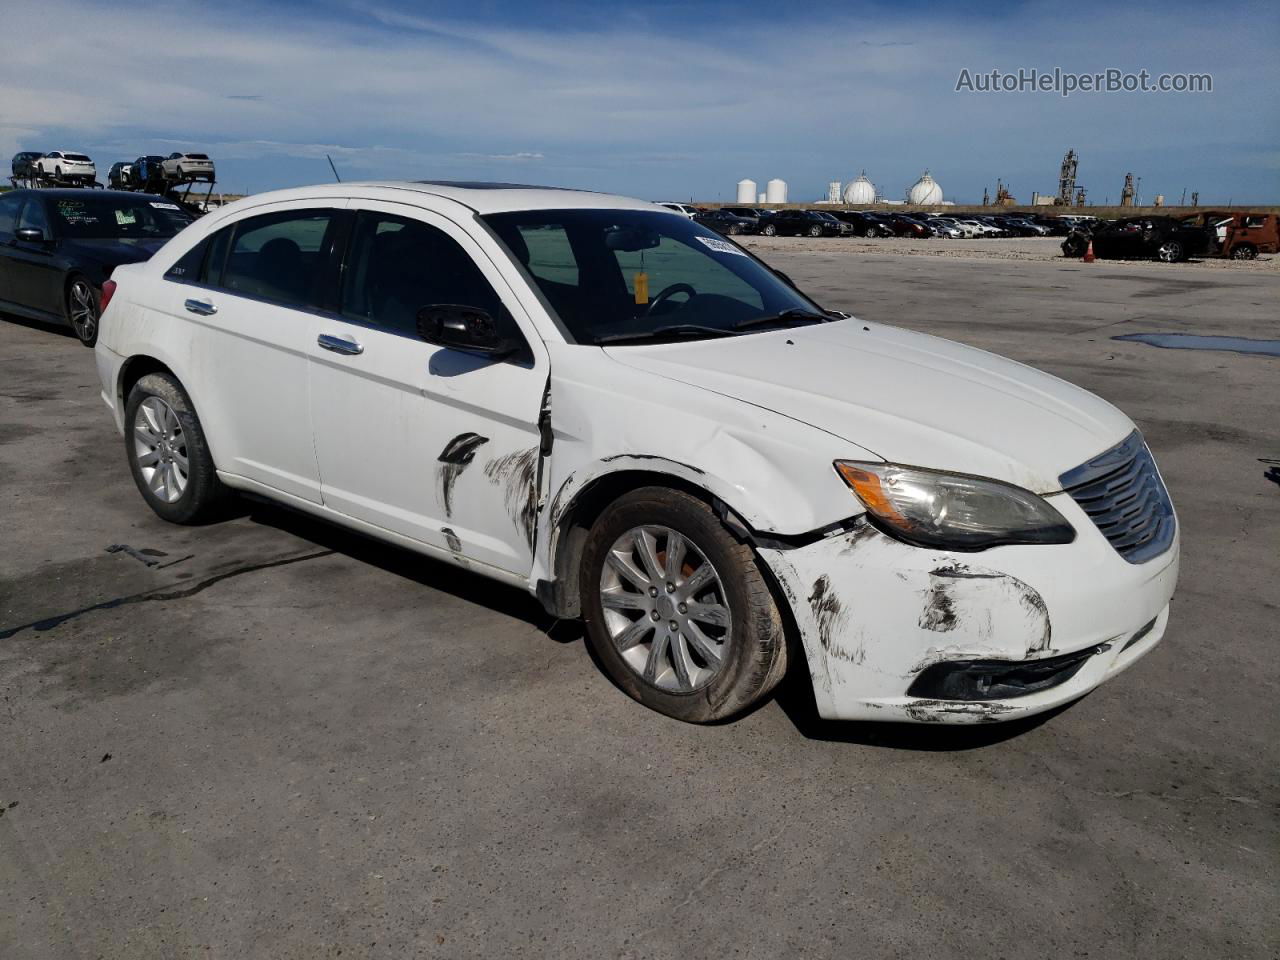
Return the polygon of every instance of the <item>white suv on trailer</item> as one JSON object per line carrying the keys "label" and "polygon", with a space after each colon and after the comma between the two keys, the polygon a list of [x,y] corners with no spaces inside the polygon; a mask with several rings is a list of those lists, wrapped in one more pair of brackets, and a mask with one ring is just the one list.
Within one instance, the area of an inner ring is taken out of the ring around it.
{"label": "white suv on trailer", "polygon": [[212,183],[215,179],[215,168],[212,160],[205,153],[193,153],[173,152],[161,163],[164,178],[177,181],[202,180]]}
{"label": "white suv on trailer", "polygon": [[96,167],[90,157],[85,154],[58,150],[46,154],[35,161],[36,170],[42,175],[62,181],[73,182],[77,181],[92,182],[96,180]]}
{"label": "white suv on trailer", "polygon": [[655,204],[593,193],[484,184],[345,183],[256,195],[207,214],[145,263],[120,267],[106,286],[97,355],[103,397],[125,439],[124,452],[142,497],[158,515],[181,524],[209,516],[227,489],[249,491],[529,591],[559,617],[583,617],[589,641],[616,682],[637,700],[671,716],[700,723],[732,716],[768,694],[789,665],[807,670],[825,718],[978,723],[1039,713],[1079,697],[1148,653],[1164,634],[1178,570],[1177,520],[1156,465],[1132,421],[1105,401],[1043,372],[955,343],[827,311],[734,242]]}

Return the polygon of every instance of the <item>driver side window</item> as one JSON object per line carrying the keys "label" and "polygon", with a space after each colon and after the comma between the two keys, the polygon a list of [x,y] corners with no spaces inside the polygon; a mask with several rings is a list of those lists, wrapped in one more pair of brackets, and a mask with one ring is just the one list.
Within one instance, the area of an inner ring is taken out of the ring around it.
{"label": "driver side window", "polygon": [[341,311],[348,318],[407,336],[417,337],[417,313],[424,305],[453,304],[483,309],[493,317],[502,335],[521,336],[515,324],[506,313],[496,292],[466,251],[447,234],[423,222],[379,212],[361,211],[358,215],[344,270]]}

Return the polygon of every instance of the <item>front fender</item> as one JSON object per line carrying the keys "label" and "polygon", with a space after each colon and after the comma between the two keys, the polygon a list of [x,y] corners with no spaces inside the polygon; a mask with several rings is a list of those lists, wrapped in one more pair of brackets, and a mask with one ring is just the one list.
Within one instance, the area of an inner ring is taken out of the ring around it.
{"label": "front fender", "polygon": [[780,537],[801,536],[865,512],[831,465],[836,459],[880,460],[875,454],[842,439],[769,410],[609,360],[599,347],[548,344],[552,369],[550,411],[553,441],[543,486],[543,503],[533,579],[550,579],[559,525],[585,489],[611,474],[623,471],[643,471],[671,476],[703,490],[729,507],[753,532]]}

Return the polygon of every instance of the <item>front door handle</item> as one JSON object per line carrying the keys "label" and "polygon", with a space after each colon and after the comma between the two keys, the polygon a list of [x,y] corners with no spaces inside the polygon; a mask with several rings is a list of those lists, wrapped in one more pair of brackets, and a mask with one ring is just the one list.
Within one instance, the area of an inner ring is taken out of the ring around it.
{"label": "front door handle", "polygon": [[209,316],[217,313],[217,308],[212,302],[195,299],[187,299],[184,305],[186,310],[193,313],[204,316]]}
{"label": "front door handle", "polygon": [[317,340],[318,345],[323,349],[344,355],[361,355],[364,347],[359,342],[341,337],[325,334],[320,334]]}

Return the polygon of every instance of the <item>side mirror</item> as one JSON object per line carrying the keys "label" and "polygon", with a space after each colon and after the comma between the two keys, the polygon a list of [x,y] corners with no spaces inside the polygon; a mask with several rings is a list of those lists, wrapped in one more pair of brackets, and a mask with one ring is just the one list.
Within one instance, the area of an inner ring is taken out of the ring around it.
{"label": "side mirror", "polygon": [[45,239],[43,231],[37,228],[18,228],[15,233],[16,239],[23,241],[37,243],[43,243]]}
{"label": "side mirror", "polygon": [[421,307],[416,314],[417,331],[423,340],[436,345],[494,359],[500,359],[519,351],[522,345],[518,339],[500,336],[493,316],[481,308],[454,304],[434,304]]}

